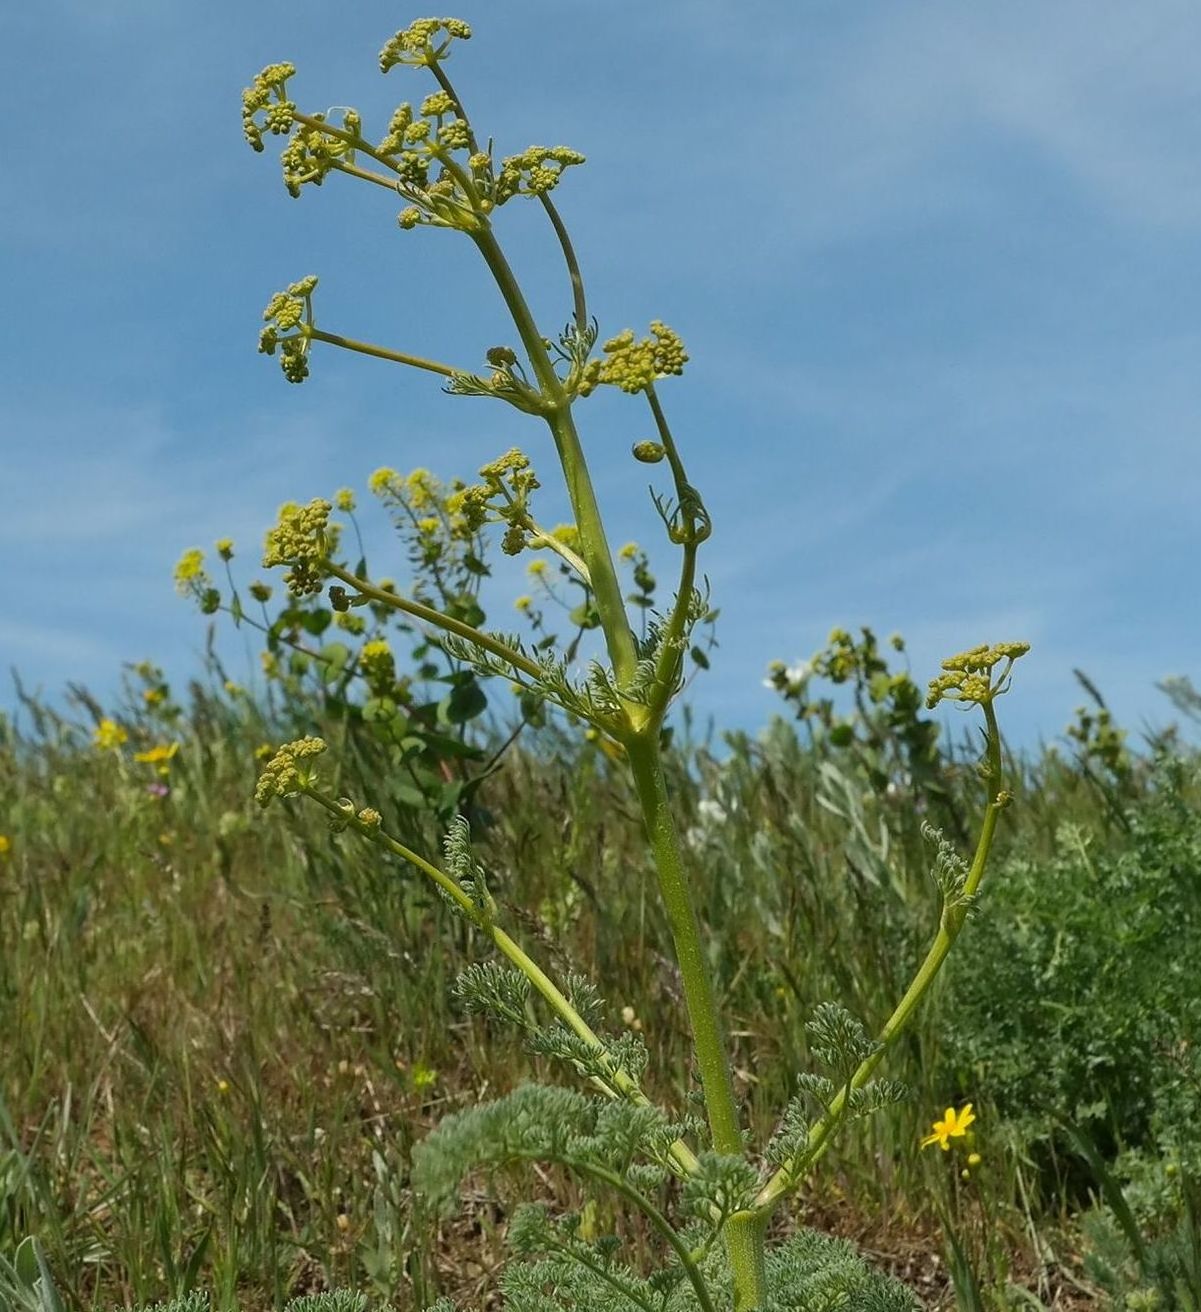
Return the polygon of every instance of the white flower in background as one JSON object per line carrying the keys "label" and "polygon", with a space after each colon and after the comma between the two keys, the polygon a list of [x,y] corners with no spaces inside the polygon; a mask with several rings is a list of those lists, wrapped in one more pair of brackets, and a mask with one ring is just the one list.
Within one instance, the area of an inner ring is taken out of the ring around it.
{"label": "white flower in background", "polygon": [[812,662],[805,660],[799,660],[791,666],[782,666],[778,663],[774,663],[772,667],[775,673],[761,681],[763,686],[774,690],[778,688],[781,679],[786,682],[787,689],[791,691],[800,687],[807,681],[812,672]]}

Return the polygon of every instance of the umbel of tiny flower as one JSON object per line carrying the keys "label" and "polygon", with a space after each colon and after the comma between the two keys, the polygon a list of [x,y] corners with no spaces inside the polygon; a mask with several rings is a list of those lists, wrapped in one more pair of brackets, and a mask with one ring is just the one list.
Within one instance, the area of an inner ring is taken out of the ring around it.
{"label": "umbel of tiny flower", "polygon": [[630,394],[647,390],[659,378],[670,375],[681,375],[689,358],[679,336],[662,321],[656,320],[650,324],[653,337],[636,340],[632,330],[627,329],[603,343],[604,358],[591,361],[584,372],[580,387],[581,395],[587,396],[599,384],[613,385]]}
{"label": "umbel of tiny flower", "polygon": [[280,510],[277,525],[266,533],[263,567],[282,565],[290,566],[289,572],[284,576],[284,582],[293,594],[300,597],[318,594],[322,589],[321,562],[325,559],[328,546],[327,525],[332,506],[329,501],[318,498],[303,507],[295,503],[286,503]]}
{"label": "umbel of tiny flower", "polygon": [[462,515],[468,528],[474,532],[488,522],[504,522],[507,526],[501,548],[509,555],[517,555],[527,543],[527,533],[536,528],[528,508],[530,496],[540,485],[527,456],[517,448],[512,448],[499,458],[481,467],[479,472],[483,482],[460,489],[448,498],[447,505],[450,512]]}
{"label": "umbel of tiny flower", "polygon": [[300,384],[309,374],[308,358],[311,328],[313,324],[312,293],[318,282],[317,276],[310,275],[289,285],[287,289],[272,296],[263,312],[266,325],[260,332],[259,352],[273,356],[279,351],[281,368],[288,381]]}
{"label": "umbel of tiny flower", "polygon": [[266,763],[257,783],[255,791],[255,800],[264,808],[277,797],[287,797],[300,792],[303,785],[311,781],[313,775],[312,760],[326,750],[326,743],[318,737],[308,736],[282,745]]}
{"label": "umbel of tiny flower", "polygon": [[968,1128],[976,1119],[973,1109],[973,1104],[967,1103],[958,1111],[953,1107],[946,1107],[943,1119],[934,1121],[931,1132],[920,1141],[923,1148],[937,1144],[944,1151],[950,1151],[950,1140],[965,1138]]}
{"label": "umbel of tiny flower", "polygon": [[470,25],[463,20],[452,18],[426,18],[415,20],[387,41],[379,54],[380,71],[385,73],[398,64],[413,66],[429,66],[447,57],[454,40],[469,40],[473,34]]}
{"label": "umbel of tiny flower", "polygon": [[933,709],[943,700],[986,705],[1008,690],[1010,676],[1014,662],[1030,650],[1030,644],[1023,642],[1007,642],[993,645],[982,644],[944,660],[942,664],[943,673],[930,682],[926,703],[927,709]]}

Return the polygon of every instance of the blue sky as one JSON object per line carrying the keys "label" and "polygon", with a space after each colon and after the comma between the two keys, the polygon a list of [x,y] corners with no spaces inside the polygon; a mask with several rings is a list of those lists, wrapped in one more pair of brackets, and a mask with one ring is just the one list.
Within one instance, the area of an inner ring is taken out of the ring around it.
{"label": "blue sky", "polygon": [[[1025,742],[1060,731],[1080,697],[1070,670],[1083,666],[1129,725],[1168,717],[1156,679],[1200,672],[1201,465],[1201,8],[1181,0],[1020,0],[1004,5],[666,0],[594,5],[518,0],[460,5],[477,32],[452,69],[478,129],[506,153],[534,142],[572,144],[589,158],[559,189],[605,334],[662,316],[685,337],[693,362],[662,394],[716,526],[705,565],[723,615],[714,667],[692,699],[722,724],[762,724],[776,703],[759,684],[768,659],[808,656],[835,624],[905,632],[922,679],[951,651],[982,640],[1022,637],[1035,643],[1004,713],[1010,731]],[[44,0],[0,13],[0,67],[9,106],[0,220],[0,271],[7,294],[0,355],[1,659],[52,694],[70,678],[111,690],[123,661],[151,657],[179,678],[195,669],[204,626],[173,591],[169,572],[180,551],[229,533],[252,554],[278,503],[362,485],[379,464],[465,474],[514,443],[528,447],[550,480],[550,453],[533,422],[494,404],[442,397],[435,380],[330,350],[316,356],[310,381],[294,388],[255,349],[259,311],[272,290],[316,271],[323,326],[471,366],[485,346],[512,337],[472,248],[451,234],[395,229],[396,201],[338,178],[291,201],[273,161],[241,143],[238,92],[266,61],[297,62],[296,97],[308,109],[352,102],[380,133],[394,103],[422,95],[419,74],[376,71],[375,51],[412,13],[372,0],[349,5]],[[655,541],[642,468],[627,453],[647,428],[640,405],[616,396],[587,402],[580,416],[614,539]],[[564,322],[570,303],[536,207],[510,205],[500,231],[546,325]],[[511,587],[496,596],[493,617],[505,626]]]}

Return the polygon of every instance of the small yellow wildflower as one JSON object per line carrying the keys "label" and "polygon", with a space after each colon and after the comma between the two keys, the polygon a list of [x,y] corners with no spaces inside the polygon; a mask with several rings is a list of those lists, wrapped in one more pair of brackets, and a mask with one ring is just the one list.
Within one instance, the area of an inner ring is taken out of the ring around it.
{"label": "small yellow wildflower", "polygon": [[514,603],[516,609],[520,612],[525,613],[533,606],[533,598],[527,595],[524,595],[517,598]]}
{"label": "small yellow wildflower", "polygon": [[174,580],[179,591],[186,593],[191,584],[204,581],[204,553],[196,547],[184,552],[177,563],[174,570]]}
{"label": "small yellow wildflower", "polygon": [[628,542],[619,551],[619,558],[624,561],[631,561],[635,559],[639,552],[639,548],[637,542]]}
{"label": "small yellow wildflower", "polygon": [[577,526],[573,524],[561,524],[552,529],[551,536],[557,541],[573,550],[578,550],[580,543],[579,531]]}
{"label": "small yellow wildflower", "polygon": [[371,492],[376,495],[380,495],[388,490],[390,486],[398,477],[397,473],[394,469],[387,467],[381,467],[372,474],[367,482]]}
{"label": "small yellow wildflower", "polygon": [[334,498],[334,503],[338,510],[347,513],[353,512],[355,508],[355,497],[352,489],[348,488],[342,488],[337,491]]}
{"label": "small yellow wildflower", "polygon": [[111,718],[103,718],[95,730],[93,736],[93,741],[96,748],[100,750],[117,750],[129,739],[126,731]]}
{"label": "small yellow wildflower", "polygon": [[143,699],[147,705],[152,707],[160,704],[164,699],[165,695],[163,689],[153,687],[144,690],[142,694]]}
{"label": "small yellow wildflower", "polygon": [[430,505],[434,498],[436,489],[436,481],[428,470],[423,468],[416,468],[405,477],[405,487],[410,504],[414,510],[421,510]]}
{"label": "small yellow wildflower", "polygon": [[968,1166],[974,1168],[980,1165],[982,1161],[982,1158],[980,1154],[974,1152],[968,1155],[967,1162]]}
{"label": "small yellow wildflower", "polygon": [[545,560],[535,559],[528,564],[527,571],[532,577],[540,578],[546,574],[548,566]]}
{"label": "small yellow wildflower", "polygon": [[218,1093],[225,1095],[229,1093],[231,1086],[227,1079],[221,1078],[216,1082],[216,1086]]}
{"label": "small yellow wildflower", "polygon": [[144,751],[135,753],[133,758],[138,762],[160,765],[172,760],[179,749],[179,742],[168,745],[157,745]]}
{"label": "small yellow wildflower", "polygon": [[233,558],[234,550],[234,544],[232,539],[228,538],[221,538],[215,542],[215,547],[220,557],[224,561],[228,561]]}
{"label": "small yellow wildflower", "polygon": [[921,1142],[922,1149],[937,1143],[943,1151],[949,1151],[951,1138],[960,1138],[965,1137],[968,1127],[976,1120],[971,1103],[967,1103],[958,1113],[953,1107],[946,1108],[943,1120],[934,1121],[932,1128],[932,1133],[924,1137]]}
{"label": "small yellow wildflower", "polygon": [[6,835],[0,833],[0,857],[6,856],[11,851],[11,839]]}

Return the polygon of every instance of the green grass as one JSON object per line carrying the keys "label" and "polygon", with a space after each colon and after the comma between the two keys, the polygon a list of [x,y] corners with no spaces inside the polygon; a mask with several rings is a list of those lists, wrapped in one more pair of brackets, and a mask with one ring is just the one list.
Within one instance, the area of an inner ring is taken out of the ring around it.
{"label": "green grass", "polygon": [[[333,836],[308,809],[254,808],[255,749],[320,709],[268,707],[198,686],[172,732],[182,742],[165,799],[149,795],[153,769],[93,749],[87,730],[30,702],[0,732],[0,791],[11,848],[0,865],[0,1257],[37,1235],[69,1308],[149,1303],[203,1285],[218,1307],[273,1308],[297,1294],[346,1285],[411,1308],[447,1292],[480,1300],[499,1260],[504,1217],[520,1186],[481,1179],[466,1217],[452,1224],[422,1220],[408,1198],[409,1150],[444,1113],[513,1087],[537,1068],[508,1035],[492,1035],[454,1011],[449,986],[476,950],[469,932],[403,870],[347,836]],[[1119,785],[1053,755],[1027,763],[1003,832],[991,893],[959,948],[949,977],[887,1074],[911,1083],[914,1099],[844,1139],[796,1211],[859,1238],[911,1276],[931,1272],[932,1250],[951,1264],[963,1307],[1096,1305],[1076,1217],[1106,1185],[1059,1129],[1069,1094],[1066,1052],[1076,1031],[1003,1029],[998,990],[1033,988],[1047,948],[1020,930],[1069,908],[1075,975],[1054,985],[1104,1039],[1106,1001],[1081,978],[1131,944],[1110,944],[1115,914],[1090,916],[1089,868],[1111,914],[1122,896],[1131,915],[1171,884],[1177,921],[1201,909],[1201,835],[1196,764],[1183,754],[1171,778],[1142,764]],[[670,765],[732,1036],[736,1087],[762,1143],[789,1095],[788,1074],[805,1066],[804,1024],[814,1003],[836,997],[875,1025],[887,1014],[932,931],[936,902],[915,797],[878,795],[854,754],[812,745],[782,722],[760,740],[735,735],[718,749],[678,739]],[[524,736],[474,798],[473,826],[514,932],[557,965],[551,938],[591,970],[619,1023],[623,1007],[644,1027],[654,1072],[687,1070],[683,1008],[633,797],[600,751],[548,730]],[[1089,1140],[1116,1174],[1176,1159],[1192,1114],[1187,1071],[1175,1085],[1155,1067],[1150,1082],[1164,1094],[1138,1126],[1126,1106],[1095,1109]],[[437,849],[439,824],[375,788],[371,741],[348,744],[345,791],[382,807],[388,827],[425,851]],[[920,1134],[949,1101],[974,1100],[982,1165],[964,1182],[940,1152],[918,1150]],[[979,783],[964,750],[943,759],[941,798],[930,804],[948,830],[974,811]],[[1151,1061],[1164,1034],[1194,1044],[1201,1028],[1182,991],[1159,991],[1168,1020],[1147,1041]],[[1136,1219],[1150,1233],[1178,1222],[1170,1182]],[[1103,1064],[1092,1069],[1100,1104],[1120,1083]],[[679,1107],[689,1090],[660,1084],[655,1093]],[[956,1306],[941,1278],[925,1288]],[[1155,949],[1144,944],[1148,997]],[[1043,1079],[1026,1087],[1023,1062]],[[1149,854],[1172,850],[1155,872]]]}

